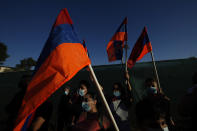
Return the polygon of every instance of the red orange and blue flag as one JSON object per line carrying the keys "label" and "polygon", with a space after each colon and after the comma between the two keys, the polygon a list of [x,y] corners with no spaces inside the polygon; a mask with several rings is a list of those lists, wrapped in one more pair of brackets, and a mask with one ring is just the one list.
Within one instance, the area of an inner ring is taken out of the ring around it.
{"label": "red orange and blue flag", "polygon": [[147,29],[145,26],[140,36],[134,46],[129,58],[127,62],[129,68],[132,68],[134,66],[136,62],[143,58],[143,56],[152,51],[152,46],[147,33]]}
{"label": "red orange and blue flag", "polygon": [[69,80],[80,70],[91,63],[89,58],[83,46],[78,38],[76,32],[75,34],[73,23],[66,8],[61,10],[54,24],[48,39],[41,53],[36,66],[34,75],[28,87],[21,106],[15,125],[14,131],[19,131],[25,128],[24,125],[25,123],[29,123],[28,121],[31,117],[31,116],[40,105],[46,100],[59,88],[66,82]]}
{"label": "red orange and blue flag", "polygon": [[125,18],[114,35],[111,39],[107,46],[107,50],[108,58],[109,62],[110,62],[118,60],[122,60],[123,55],[124,41],[128,40],[127,39],[127,27],[126,29],[127,22],[127,18]]}

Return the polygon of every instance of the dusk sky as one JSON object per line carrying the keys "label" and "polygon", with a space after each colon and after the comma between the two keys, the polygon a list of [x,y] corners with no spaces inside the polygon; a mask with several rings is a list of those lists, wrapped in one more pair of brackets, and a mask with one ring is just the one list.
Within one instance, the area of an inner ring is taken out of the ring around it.
{"label": "dusk sky", "polygon": [[[94,65],[115,64],[120,62],[115,62],[109,63],[107,57],[106,48],[109,41],[125,17],[128,16],[128,43],[130,47],[128,56],[129,55],[144,26],[147,26],[149,38],[152,44],[155,57],[156,60],[162,60],[186,58],[194,56],[197,56],[197,0],[52,0],[7,0],[0,0],[0,41],[7,45],[9,57],[3,65],[13,67],[20,62],[20,60],[28,57],[32,57],[37,60],[44,45],[47,39],[53,24],[59,12],[63,8],[67,8],[72,19],[76,30],[80,39],[85,39],[92,63]],[[151,59],[150,54],[148,54],[140,61],[150,61]]]}

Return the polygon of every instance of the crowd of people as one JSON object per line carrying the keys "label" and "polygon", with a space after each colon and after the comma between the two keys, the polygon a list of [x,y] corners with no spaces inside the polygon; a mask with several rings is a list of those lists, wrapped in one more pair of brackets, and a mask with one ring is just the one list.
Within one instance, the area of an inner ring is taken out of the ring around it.
{"label": "crowd of people", "polygon": [[[108,94],[103,90],[109,106],[120,131],[188,131],[196,131],[195,127],[197,115],[197,73],[194,74],[192,79],[193,83],[193,87],[189,88],[187,92],[181,101],[176,111],[179,117],[176,120],[171,113],[170,100],[158,85],[155,79],[151,78],[147,78],[144,83],[146,91],[146,96],[134,105],[135,100],[132,94],[133,89],[130,83],[130,77],[127,71],[125,74],[125,82],[118,82],[114,83],[111,89],[112,95]],[[111,131],[115,130],[109,116],[106,112],[104,105],[99,97],[96,92],[90,92],[90,83],[85,80],[81,80],[78,85],[77,90],[73,91],[71,86],[65,86],[60,100],[58,105],[57,118],[57,131],[100,131],[104,130]],[[31,131],[48,131],[49,125],[53,110],[53,105],[51,101],[47,100],[37,109],[33,120],[28,130]],[[16,98],[7,106],[7,110],[10,117],[8,122],[9,126],[8,130],[12,130],[14,122],[17,116],[17,111],[19,110],[22,99],[25,93],[26,88],[30,80],[30,76],[23,76],[19,84],[21,91],[16,95],[17,99]],[[131,107],[135,107],[135,128],[131,128],[134,126],[131,121],[129,117]],[[103,89],[106,87],[102,87]]]}

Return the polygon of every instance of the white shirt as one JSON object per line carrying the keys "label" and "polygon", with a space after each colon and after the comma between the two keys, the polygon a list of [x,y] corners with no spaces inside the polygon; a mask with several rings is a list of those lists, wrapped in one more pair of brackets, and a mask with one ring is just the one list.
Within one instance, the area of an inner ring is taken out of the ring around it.
{"label": "white shirt", "polygon": [[122,121],[128,120],[128,111],[127,110],[123,110],[119,104],[120,104],[121,100],[115,100],[114,102],[113,100],[113,104],[114,110],[115,110],[117,115],[121,118]]}

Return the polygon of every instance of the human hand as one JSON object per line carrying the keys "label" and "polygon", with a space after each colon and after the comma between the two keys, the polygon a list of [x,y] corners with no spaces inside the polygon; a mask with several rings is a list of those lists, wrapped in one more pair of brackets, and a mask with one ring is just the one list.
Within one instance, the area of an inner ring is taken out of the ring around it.
{"label": "human hand", "polygon": [[125,73],[125,77],[128,81],[130,78],[128,71],[126,71]]}

